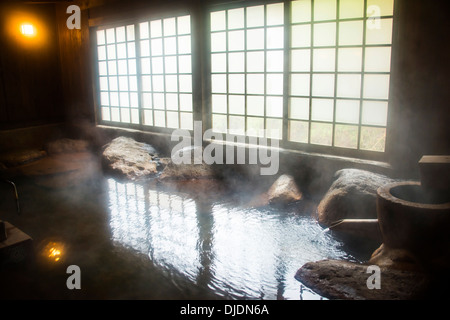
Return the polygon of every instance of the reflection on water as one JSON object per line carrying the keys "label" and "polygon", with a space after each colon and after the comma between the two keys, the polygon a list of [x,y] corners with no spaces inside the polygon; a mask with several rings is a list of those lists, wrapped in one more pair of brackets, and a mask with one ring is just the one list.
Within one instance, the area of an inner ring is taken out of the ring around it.
{"label": "reflection on water", "polygon": [[134,183],[122,183],[108,178],[108,184],[110,215],[110,224],[113,240],[148,255],[155,264],[167,270],[183,274],[191,281],[226,298],[271,299],[316,299],[320,298],[294,279],[295,273],[304,263],[328,258],[351,258],[341,248],[341,243],[334,239],[326,232],[310,217],[268,209],[244,209],[220,201],[208,203],[198,201],[186,195],[170,193],[147,186]]}

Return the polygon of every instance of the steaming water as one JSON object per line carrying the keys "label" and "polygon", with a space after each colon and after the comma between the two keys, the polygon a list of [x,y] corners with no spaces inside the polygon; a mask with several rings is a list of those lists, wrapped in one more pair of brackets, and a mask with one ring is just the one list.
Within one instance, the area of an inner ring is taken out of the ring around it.
{"label": "steaming water", "polygon": [[295,214],[286,210],[242,208],[227,199],[216,201],[200,201],[186,195],[168,192],[133,183],[121,183],[109,178],[107,182],[111,233],[114,241],[148,256],[154,264],[170,273],[182,274],[188,281],[225,298],[244,299],[317,299],[321,297],[299,283],[294,277],[295,273],[304,263],[328,258],[354,260],[342,247],[342,243],[335,239],[308,215]]}
{"label": "steaming water", "polygon": [[[102,176],[101,172],[82,183],[76,184],[64,177],[56,184],[53,176],[43,181],[16,180],[20,198],[21,214],[18,216],[11,185],[0,183],[0,217],[21,229],[33,238],[36,261],[30,267],[1,269],[3,277],[0,298],[63,299],[195,299],[216,298],[239,299],[322,299],[294,278],[296,271],[307,262],[330,258],[358,261],[332,234],[318,225],[309,213],[303,213],[292,207],[283,210],[266,207],[257,209],[245,207],[230,194],[218,192],[208,184],[198,189],[189,184],[188,192],[174,191],[156,184],[123,182]],[[82,290],[68,290],[65,284],[68,276],[65,269],[71,264],[81,268]],[[60,252],[56,258],[51,252]]]}

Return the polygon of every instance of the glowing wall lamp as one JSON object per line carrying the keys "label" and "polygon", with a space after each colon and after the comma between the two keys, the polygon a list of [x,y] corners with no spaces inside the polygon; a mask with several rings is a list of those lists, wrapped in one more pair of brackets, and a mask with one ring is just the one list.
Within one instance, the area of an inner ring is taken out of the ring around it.
{"label": "glowing wall lamp", "polygon": [[20,30],[23,35],[29,37],[33,37],[36,35],[36,31],[35,27],[31,24],[27,23],[25,23],[21,25]]}

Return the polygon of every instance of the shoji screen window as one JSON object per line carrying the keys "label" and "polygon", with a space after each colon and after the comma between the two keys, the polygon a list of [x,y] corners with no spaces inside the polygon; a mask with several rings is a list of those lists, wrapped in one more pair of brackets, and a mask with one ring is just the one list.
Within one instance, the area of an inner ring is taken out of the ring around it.
{"label": "shoji screen window", "polygon": [[173,129],[178,128],[193,130],[192,74],[191,55],[191,26],[190,16],[183,16],[153,20],[111,28],[101,28],[97,30],[97,46],[100,117],[103,122],[109,122],[121,124],[142,125],[155,129],[156,127]]}
{"label": "shoji screen window", "polygon": [[385,148],[388,107],[393,20],[393,0],[299,0],[291,2],[290,53],[289,137],[290,141],[308,144],[380,152],[384,152]]}
{"label": "shoji screen window", "polygon": [[136,71],[135,25],[128,25],[114,28],[110,28],[97,31],[98,72],[99,76],[101,119],[104,121],[139,124],[139,109],[138,86]]}
{"label": "shoji screen window", "polygon": [[156,127],[193,129],[192,88],[192,77],[191,54],[190,15],[181,17],[153,20],[139,23],[140,66],[143,116],[143,124]]}
{"label": "shoji screen window", "polygon": [[[211,42],[211,79],[212,101],[212,127],[214,131],[224,133],[265,135],[271,138],[282,138],[283,125],[284,43],[284,4],[280,3],[270,4],[210,12]],[[263,129],[278,129],[278,134],[271,135],[271,131],[264,132]]]}

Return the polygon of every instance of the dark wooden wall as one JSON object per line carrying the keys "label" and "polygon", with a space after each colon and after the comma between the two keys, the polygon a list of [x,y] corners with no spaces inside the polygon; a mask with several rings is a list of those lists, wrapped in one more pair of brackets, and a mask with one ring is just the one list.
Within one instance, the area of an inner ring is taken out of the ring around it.
{"label": "dark wooden wall", "polygon": [[391,77],[391,85],[390,144],[389,155],[390,161],[397,172],[408,174],[412,172],[418,173],[418,162],[422,155],[433,154],[450,155],[450,22],[448,16],[450,5],[449,0],[396,0],[398,5],[398,22],[395,36],[397,40],[395,44]]}
{"label": "dark wooden wall", "polygon": [[[59,63],[61,70],[61,84],[63,97],[65,121],[76,124],[80,122],[95,122],[94,97],[92,81],[93,74],[92,69],[92,57],[90,45],[88,18],[88,6],[87,1],[77,1],[69,3],[60,3],[56,4],[56,22],[59,38],[58,37],[60,59]],[[70,15],[66,12],[67,8],[71,4],[75,4],[79,6],[81,10],[81,29],[70,29],[66,27],[66,22]]]}
{"label": "dark wooden wall", "polygon": [[[55,8],[53,4],[33,5],[8,5],[2,4],[0,8],[0,128],[5,129],[23,127],[41,124],[55,123],[63,120],[64,108],[62,101],[58,38],[55,17]],[[37,39],[25,39],[19,32],[16,23],[21,16],[29,16],[39,23],[39,33]]]}

